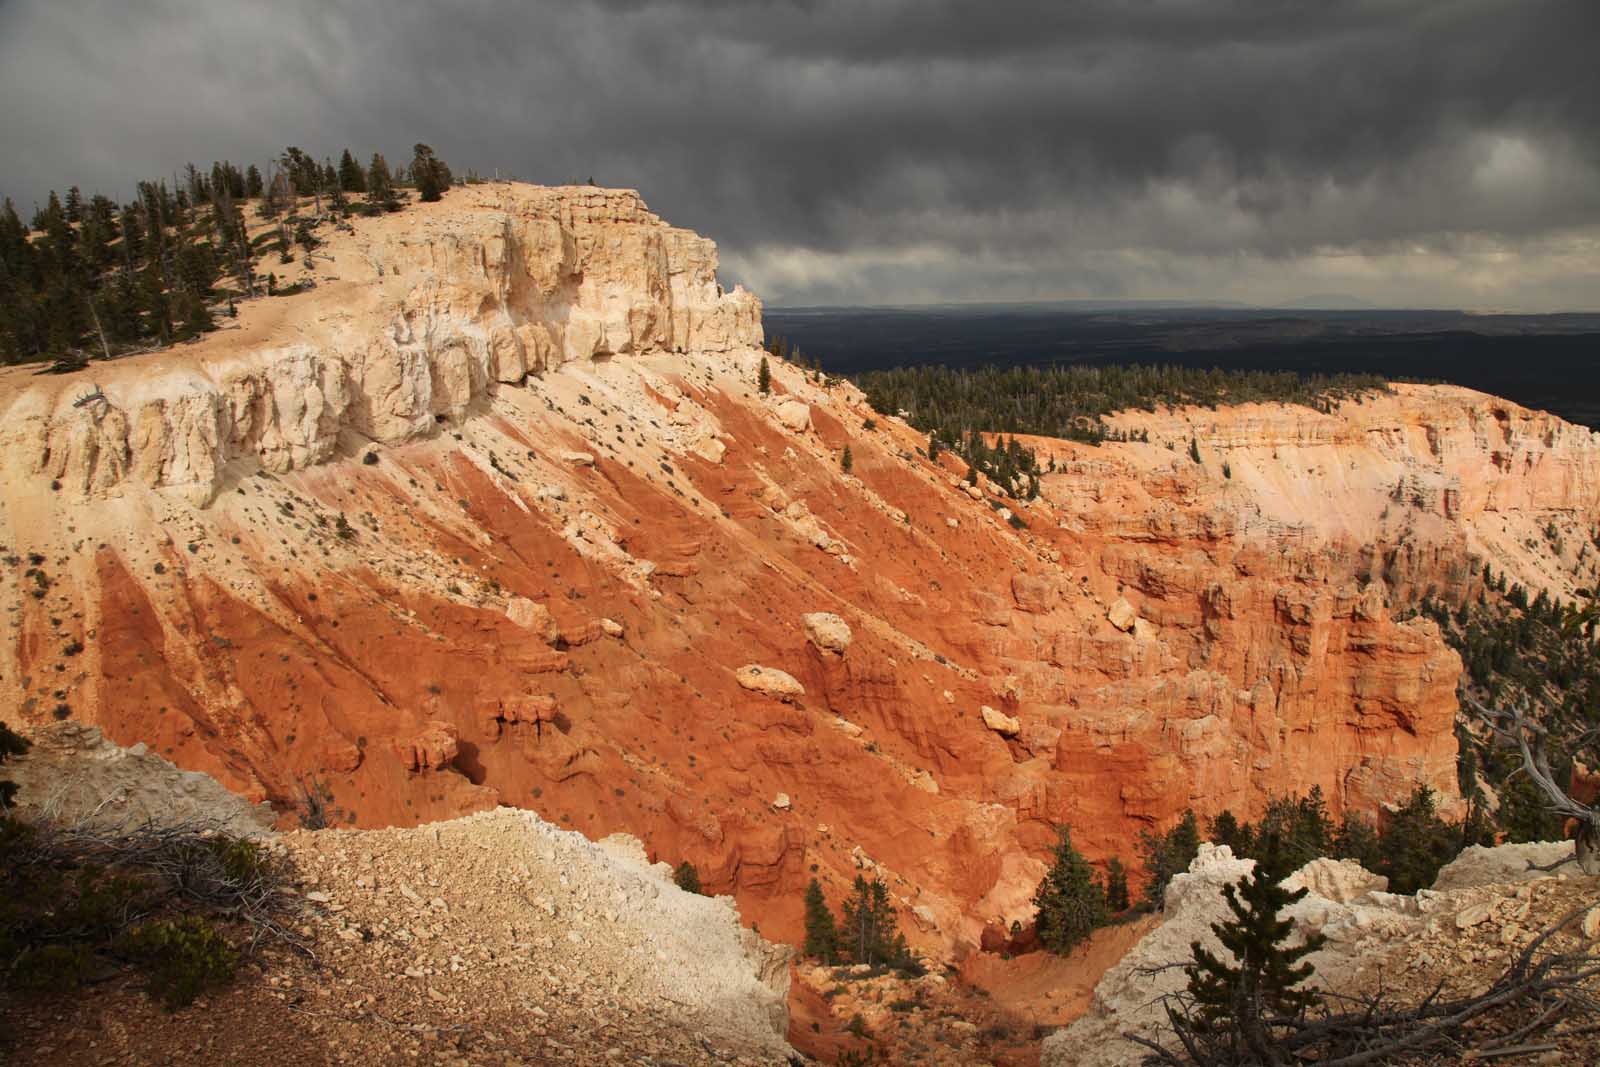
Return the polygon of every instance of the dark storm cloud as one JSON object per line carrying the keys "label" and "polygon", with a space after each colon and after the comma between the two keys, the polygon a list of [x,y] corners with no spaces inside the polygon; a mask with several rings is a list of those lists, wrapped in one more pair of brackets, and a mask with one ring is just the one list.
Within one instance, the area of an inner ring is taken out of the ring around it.
{"label": "dark storm cloud", "polygon": [[265,3],[0,3],[1,187],[27,207],[45,188],[77,182],[125,195],[134,178],[217,157],[257,161],[284,144],[404,155],[414,140],[430,141],[455,165],[554,182],[574,177],[639,187],[662,215],[719,239],[729,271],[780,302],[1113,296],[1213,296],[1269,301],[1332,288],[1386,301],[1534,306],[1600,306],[1600,5],[1590,0],[1228,0],[1099,0],[1031,5],[923,0],[567,0],[563,2],[312,0]]}

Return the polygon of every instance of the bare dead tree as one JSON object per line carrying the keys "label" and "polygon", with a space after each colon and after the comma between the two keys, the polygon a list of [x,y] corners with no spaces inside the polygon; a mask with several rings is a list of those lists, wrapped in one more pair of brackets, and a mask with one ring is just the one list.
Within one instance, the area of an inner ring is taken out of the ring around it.
{"label": "bare dead tree", "polygon": [[1600,809],[1579,803],[1560,786],[1550,768],[1545,748],[1548,730],[1528,716],[1525,707],[1491,708],[1469,695],[1468,700],[1478,715],[1500,740],[1515,747],[1521,756],[1524,771],[1545,796],[1548,808],[1553,814],[1576,823],[1574,855],[1552,866],[1560,866],[1575,861],[1583,872],[1591,875],[1600,874]]}

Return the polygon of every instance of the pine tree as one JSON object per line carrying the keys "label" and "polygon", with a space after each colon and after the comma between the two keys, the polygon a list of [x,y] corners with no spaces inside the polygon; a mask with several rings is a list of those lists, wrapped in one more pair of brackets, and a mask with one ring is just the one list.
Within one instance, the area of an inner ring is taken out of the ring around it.
{"label": "pine tree", "polygon": [[400,206],[398,197],[394,189],[392,174],[382,153],[374,153],[367,175],[367,195],[370,203],[388,211],[398,210]]}
{"label": "pine tree", "polygon": [[1141,831],[1139,849],[1147,878],[1142,904],[1151,909],[1162,908],[1166,888],[1172,877],[1186,871],[1197,855],[1200,841],[1196,816],[1192,810],[1186,810],[1178,824],[1164,834],[1157,835],[1149,831]]}
{"label": "pine tree", "polygon": [[1059,826],[1053,864],[1036,890],[1032,901],[1037,909],[1036,926],[1040,942],[1049,950],[1060,955],[1068,954],[1106,920],[1107,912],[1106,894],[1088,862],[1073,846],[1068,827]]}
{"label": "pine tree", "polygon": [[339,187],[343,191],[349,193],[360,193],[366,191],[366,178],[361,167],[347,147],[341,155],[338,170]]}
{"label": "pine tree", "polygon": [[451,182],[451,175],[448,167],[436,157],[432,148],[425,144],[419,143],[414,146],[414,156],[411,166],[412,178],[422,201],[427,202],[440,201],[443,192],[449,189]]}
{"label": "pine tree", "polygon": [[245,178],[245,197],[250,198],[260,198],[263,194],[263,182],[261,173],[256,165],[252,164],[247,167]]}
{"label": "pine tree", "polygon": [[770,367],[766,356],[762,356],[758,370],[758,389],[761,394],[765,395],[770,393],[771,385],[771,376]]}
{"label": "pine tree", "polygon": [[1246,857],[1250,854],[1253,844],[1253,828],[1247,823],[1242,825],[1230,810],[1225,810],[1209,821],[1208,841],[1216,845],[1229,847],[1234,855],[1241,858]]}
{"label": "pine tree", "polygon": [[1335,832],[1320,786],[1314,786],[1304,798],[1279,798],[1270,802],[1256,832],[1258,838],[1273,836],[1278,839],[1289,861],[1299,865],[1330,854]]}
{"label": "pine tree", "polygon": [[833,964],[839,960],[840,938],[835,919],[818,880],[813,877],[804,895],[805,915],[805,939],[803,947],[804,954],[825,964]]}
{"label": "pine tree", "polygon": [[1311,964],[1301,962],[1326,941],[1320,934],[1309,935],[1299,947],[1288,946],[1294,921],[1279,916],[1283,910],[1307,896],[1306,887],[1291,892],[1280,884],[1293,868],[1276,837],[1269,834],[1253,871],[1237,883],[1223,888],[1232,919],[1211,925],[1226,954],[1214,955],[1197,941],[1192,943],[1193,962],[1186,970],[1195,1010],[1191,1018],[1175,1017],[1179,1024],[1216,1040],[1241,1057],[1228,1061],[1273,1064],[1287,1062],[1277,1049],[1275,1033],[1282,1022],[1300,1017],[1315,1000],[1315,991],[1299,988],[1314,973]]}
{"label": "pine tree", "polygon": [[1406,804],[1392,816],[1382,837],[1379,850],[1381,858],[1377,871],[1390,879],[1390,892],[1411,894],[1432,884],[1440,868],[1459,851],[1460,833],[1438,817],[1434,795],[1428,786],[1420,786]]}
{"label": "pine tree", "polygon": [[1370,871],[1377,871],[1382,861],[1379,835],[1371,823],[1355,814],[1347,814],[1334,838],[1332,855],[1337,858],[1354,860]]}
{"label": "pine tree", "polygon": [[842,472],[849,474],[853,468],[853,455],[850,446],[846,444],[841,455],[840,463]]}
{"label": "pine tree", "polygon": [[887,886],[879,879],[869,883],[859,874],[854,881],[854,894],[844,904],[840,931],[842,947],[854,962],[860,964],[901,966],[911,959],[904,937],[899,933],[893,905],[889,901]]}
{"label": "pine tree", "polygon": [[180,299],[183,310],[183,333],[185,337],[195,336],[215,329],[215,324],[209,309],[204,299],[194,291],[186,291]]}
{"label": "pine tree", "polygon": [[1118,913],[1126,911],[1131,906],[1131,900],[1126,870],[1119,857],[1112,857],[1108,862],[1106,878],[1106,905],[1111,912]]}

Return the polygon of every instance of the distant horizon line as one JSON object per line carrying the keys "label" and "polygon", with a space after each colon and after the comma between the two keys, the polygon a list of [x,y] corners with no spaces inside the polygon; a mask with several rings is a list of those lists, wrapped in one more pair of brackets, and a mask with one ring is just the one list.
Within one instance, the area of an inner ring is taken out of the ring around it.
{"label": "distant horizon line", "polygon": [[1529,311],[1502,308],[1484,309],[1442,306],[1378,305],[1345,306],[1297,302],[1271,304],[1221,300],[1192,300],[1157,298],[1124,299],[1110,298],[1043,298],[1039,299],[869,303],[853,304],[814,303],[804,304],[764,304],[763,312],[852,311],[926,311],[948,309],[1071,307],[1086,309],[1144,308],[1166,310],[1210,310],[1362,314],[1369,313],[1448,314],[1478,317],[1551,317],[1600,315],[1600,308]]}

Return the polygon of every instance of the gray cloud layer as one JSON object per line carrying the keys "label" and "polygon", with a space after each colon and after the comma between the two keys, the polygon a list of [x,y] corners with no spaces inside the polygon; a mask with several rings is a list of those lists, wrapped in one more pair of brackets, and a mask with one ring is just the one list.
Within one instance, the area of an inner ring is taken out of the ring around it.
{"label": "gray cloud layer", "polygon": [[48,188],[74,182],[125,197],[135,178],[217,158],[260,160],[283,145],[400,154],[425,139],[455,165],[554,182],[576,177],[639,188],[663,216],[719,239],[728,273],[778,303],[1089,297],[1212,297],[1268,302],[1334,290],[1385,303],[1537,308],[1600,308],[1600,4],[1590,0],[1099,0],[1044,4],[942,0],[450,0],[277,0],[244,4],[174,0],[0,0],[0,188],[26,208]]}

